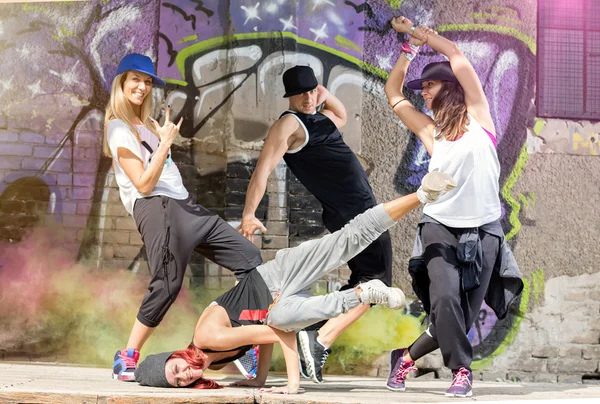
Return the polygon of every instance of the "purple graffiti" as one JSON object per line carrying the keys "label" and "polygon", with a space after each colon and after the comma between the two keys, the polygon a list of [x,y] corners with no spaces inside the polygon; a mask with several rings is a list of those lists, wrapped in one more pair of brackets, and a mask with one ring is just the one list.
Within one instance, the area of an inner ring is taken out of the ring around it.
{"label": "purple graffiti", "polygon": [[[161,37],[159,44],[158,71],[162,77],[182,80],[181,75],[173,61],[173,55],[194,43],[217,37],[238,34],[281,31],[292,33],[298,36],[341,51],[356,57],[361,57],[363,45],[363,33],[360,28],[364,25],[365,13],[368,7],[347,1],[335,0],[314,0],[299,2],[292,2],[283,0],[269,1],[254,1],[244,0],[232,3],[215,0],[203,1],[201,5],[187,0],[161,1],[160,26]],[[342,43],[354,43],[354,46],[343,46]]]}

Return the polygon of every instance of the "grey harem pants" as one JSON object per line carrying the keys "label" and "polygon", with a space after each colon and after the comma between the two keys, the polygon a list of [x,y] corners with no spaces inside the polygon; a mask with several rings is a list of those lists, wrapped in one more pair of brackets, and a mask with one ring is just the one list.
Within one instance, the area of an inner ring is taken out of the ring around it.
{"label": "grey harem pants", "polygon": [[362,251],[395,223],[380,204],[357,216],[341,229],[318,239],[307,241],[296,247],[278,251],[274,259],[256,268],[264,280],[276,302],[269,311],[266,321],[268,325],[287,332],[298,330],[325,319],[334,318],[360,304],[354,289],[339,291],[320,296],[312,296],[309,287],[324,275],[345,263]]}

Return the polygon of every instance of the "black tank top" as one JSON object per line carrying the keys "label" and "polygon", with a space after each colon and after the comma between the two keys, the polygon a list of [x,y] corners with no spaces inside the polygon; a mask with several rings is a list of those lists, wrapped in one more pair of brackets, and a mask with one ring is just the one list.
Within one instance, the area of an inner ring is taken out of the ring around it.
{"label": "black tank top", "polygon": [[356,156],[344,141],[340,132],[333,122],[325,114],[317,113],[310,115],[293,111],[286,111],[280,117],[293,113],[302,123],[306,129],[309,141],[297,152],[292,151],[285,154],[283,158],[290,169],[298,179],[319,201],[323,207],[323,222],[330,231],[339,229],[355,216],[376,205],[376,201],[365,171]]}
{"label": "black tank top", "polygon": [[[239,283],[216,299],[215,302],[226,310],[231,323],[232,327],[237,327],[245,325],[252,325],[263,324],[268,312],[269,307],[273,302],[271,294],[263,278],[257,270],[251,270]],[[201,349],[205,352],[230,352],[239,351],[231,357],[222,359],[213,363],[214,365],[231,362],[243,356],[248,350],[252,348],[252,344],[228,350],[222,351],[218,351],[207,349]]]}

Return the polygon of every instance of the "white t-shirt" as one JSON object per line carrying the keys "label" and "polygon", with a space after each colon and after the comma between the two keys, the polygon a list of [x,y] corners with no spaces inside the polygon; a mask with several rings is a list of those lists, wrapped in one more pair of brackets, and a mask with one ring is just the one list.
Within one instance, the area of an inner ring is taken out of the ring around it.
{"label": "white t-shirt", "polygon": [[466,228],[477,227],[496,220],[501,217],[501,205],[499,195],[499,181],[500,167],[494,143],[490,137],[473,117],[469,115],[470,121],[465,134],[457,140],[448,142],[445,138],[434,140],[433,151],[429,166],[429,172],[436,170],[450,174],[457,182],[457,187],[433,203],[425,205],[423,212],[446,226],[457,228]]}
{"label": "white t-shirt", "polygon": [[[153,154],[138,142],[135,136],[124,122],[117,119],[109,120],[107,133],[108,143],[113,159],[113,163],[116,181],[119,187],[120,197],[127,212],[133,215],[133,209],[135,202],[138,198],[143,198],[148,196],[163,195],[180,200],[186,199],[189,195],[183,184],[179,170],[171,158],[170,152],[158,181],[152,192],[148,195],[142,195],[133,184],[123,169],[118,160],[118,148],[124,148],[129,150],[142,161],[144,169],[146,169]],[[143,125],[135,125],[140,135],[141,141],[145,141],[155,153],[158,148],[159,139]]]}

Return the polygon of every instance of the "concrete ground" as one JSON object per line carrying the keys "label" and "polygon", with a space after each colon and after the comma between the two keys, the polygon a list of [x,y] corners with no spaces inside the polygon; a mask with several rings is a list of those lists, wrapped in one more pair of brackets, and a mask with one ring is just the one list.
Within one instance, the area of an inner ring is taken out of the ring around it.
{"label": "concrete ground", "polygon": [[[308,381],[302,381],[303,394],[286,396],[264,393],[248,388],[227,388],[219,390],[165,389],[143,387],[135,383],[120,382],[110,379],[110,369],[30,363],[0,363],[0,403],[116,403],[120,404],[137,403],[256,403],[346,403],[376,404],[385,403],[460,403],[477,401],[481,402],[512,403],[520,401],[535,401],[546,403],[555,401],[583,404],[600,403],[600,385],[572,384],[485,382],[475,382],[475,396],[471,399],[457,399],[444,397],[444,393],[449,384],[449,380],[408,380],[408,392],[392,392],[385,389],[385,380],[380,378],[341,376],[327,376],[324,384],[318,385]],[[212,373],[210,377],[225,385],[241,377]],[[269,377],[267,386],[285,384],[285,377]]]}

